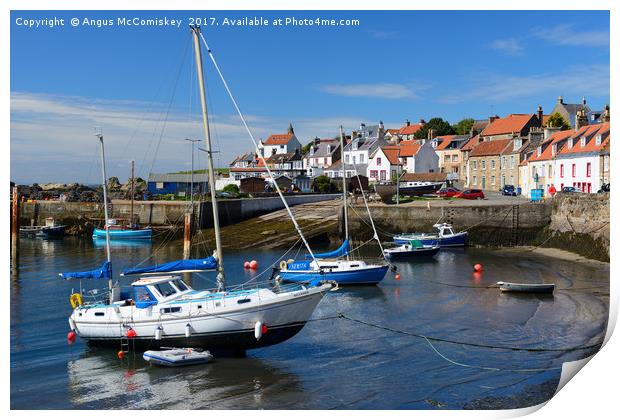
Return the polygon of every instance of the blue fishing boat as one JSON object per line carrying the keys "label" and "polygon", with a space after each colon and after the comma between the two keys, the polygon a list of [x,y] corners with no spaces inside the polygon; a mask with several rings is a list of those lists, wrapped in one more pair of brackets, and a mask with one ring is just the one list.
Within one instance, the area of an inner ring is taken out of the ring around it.
{"label": "blue fishing boat", "polygon": [[[109,234],[111,241],[116,239],[121,240],[140,240],[151,239],[152,235],[152,228],[130,229],[124,229],[120,227],[109,226]],[[106,239],[106,229],[94,229],[92,237],[96,239]]]}
{"label": "blue fishing boat", "polygon": [[394,236],[393,242],[397,245],[409,244],[413,240],[419,240],[424,245],[438,245],[441,247],[462,247],[466,245],[468,234],[468,232],[454,232],[452,225],[445,223],[432,225],[439,231],[436,233],[420,233],[402,234]]}

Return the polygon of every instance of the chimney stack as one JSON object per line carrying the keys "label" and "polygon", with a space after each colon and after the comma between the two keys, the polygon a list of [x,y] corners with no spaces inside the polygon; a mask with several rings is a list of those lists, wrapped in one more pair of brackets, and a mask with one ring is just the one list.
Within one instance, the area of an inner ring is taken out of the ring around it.
{"label": "chimney stack", "polygon": [[557,103],[560,104],[564,104],[563,99],[563,97],[562,96],[558,96]]}
{"label": "chimney stack", "polygon": [[583,127],[588,125],[588,118],[585,109],[580,109],[582,110],[577,111],[577,115],[576,122],[575,130],[578,130]]}
{"label": "chimney stack", "polygon": [[586,103],[586,99],[585,96],[583,97],[582,98],[582,103],[585,107]]}
{"label": "chimney stack", "polygon": [[543,118],[544,118],[542,106],[539,105],[537,111],[537,115],[539,122],[539,126],[542,127],[543,127]]}
{"label": "chimney stack", "polygon": [[601,117],[600,120],[602,123],[606,123],[610,122],[610,108],[608,104],[607,104]]}
{"label": "chimney stack", "polygon": [[489,119],[489,124],[493,123],[495,120],[499,119],[499,116],[497,115],[493,115],[495,116],[490,116]]}
{"label": "chimney stack", "polygon": [[425,121],[422,117],[419,122],[422,126],[423,125],[425,124]]}
{"label": "chimney stack", "polygon": [[406,122],[406,126],[409,127],[410,126],[410,122],[407,118]]}

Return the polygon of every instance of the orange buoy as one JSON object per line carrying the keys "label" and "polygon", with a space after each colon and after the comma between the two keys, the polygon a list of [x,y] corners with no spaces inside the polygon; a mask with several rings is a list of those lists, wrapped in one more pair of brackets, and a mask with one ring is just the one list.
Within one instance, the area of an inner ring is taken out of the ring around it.
{"label": "orange buoy", "polygon": [[258,264],[256,260],[252,260],[249,264],[250,268],[254,270],[258,268]]}
{"label": "orange buoy", "polygon": [[400,274],[396,274],[395,277],[396,280],[400,280],[401,277]]}
{"label": "orange buoy", "polygon": [[478,263],[474,265],[474,268],[473,266],[475,272],[481,272],[483,267],[482,266],[480,263]]}
{"label": "orange buoy", "polygon": [[127,338],[135,338],[137,335],[136,331],[132,328],[129,328],[126,333]]}
{"label": "orange buoy", "polygon": [[250,267],[250,262],[246,261],[244,263],[244,267],[245,269],[249,269]]}
{"label": "orange buoy", "polygon": [[73,344],[74,343],[76,339],[76,335],[74,331],[70,331],[67,335],[67,339],[69,344]]}
{"label": "orange buoy", "polygon": [[124,353],[121,349],[120,351],[118,351],[117,355],[119,359],[123,359],[124,355]]}

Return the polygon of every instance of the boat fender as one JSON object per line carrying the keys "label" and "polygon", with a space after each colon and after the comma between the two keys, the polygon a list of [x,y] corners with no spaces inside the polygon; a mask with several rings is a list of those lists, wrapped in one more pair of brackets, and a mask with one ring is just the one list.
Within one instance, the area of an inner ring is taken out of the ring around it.
{"label": "boat fender", "polygon": [[155,339],[157,340],[161,340],[163,331],[163,329],[161,325],[155,329]]}
{"label": "boat fender", "polygon": [[188,322],[185,327],[185,337],[189,338],[191,335],[191,326]]}
{"label": "boat fender", "polygon": [[73,309],[74,309],[82,305],[83,302],[82,297],[79,293],[75,293],[71,295],[70,296],[70,303]]}
{"label": "boat fender", "polygon": [[74,331],[73,330],[68,333],[67,338],[68,344],[70,345],[74,343],[76,339],[76,335]]}
{"label": "boat fender", "polygon": [[280,269],[282,270],[286,270],[287,268],[287,262],[284,260],[282,260],[279,265]]}
{"label": "boat fender", "polygon": [[137,335],[136,331],[132,328],[130,326],[127,330],[126,334],[127,338],[135,338]]}
{"label": "boat fender", "polygon": [[258,321],[255,323],[254,334],[257,341],[262,337],[263,333],[263,327],[264,325],[259,321]]}

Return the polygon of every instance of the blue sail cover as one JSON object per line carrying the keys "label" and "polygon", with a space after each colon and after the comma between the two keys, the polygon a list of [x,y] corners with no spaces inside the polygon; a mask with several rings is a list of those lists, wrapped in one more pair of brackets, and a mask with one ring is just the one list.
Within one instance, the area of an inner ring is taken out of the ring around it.
{"label": "blue sail cover", "polygon": [[[335,258],[344,256],[348,255],[349,251],[349,241],[350,240],[346,239],[341,246],[337,249],[333,251],[327,252],[326,253],[314,254],[315,258]],[[311,258],[311,255],[307,254],[306,253],[305,258]]]}
{"label": "blue sail cover", "polygon": [[108,279],[112,277],[111,268],[111,263],[106,261],[100,268],[93,270],[89,271],[75,272],[67,272],[59,273],[60,276],[66,279],[72,278],[91,279]]}
{"label": "blue sail cover", "polygon": [[209,258],[199,259],[179,260],[162,264],[147,267],[128,269],[124,270],[120,275],[150,274],[165,273],[188,271],[204,271],[217,268],[217,261],[213,256],[207,257]]}

